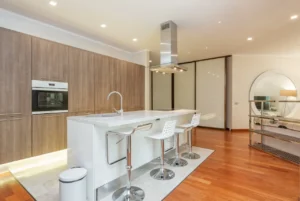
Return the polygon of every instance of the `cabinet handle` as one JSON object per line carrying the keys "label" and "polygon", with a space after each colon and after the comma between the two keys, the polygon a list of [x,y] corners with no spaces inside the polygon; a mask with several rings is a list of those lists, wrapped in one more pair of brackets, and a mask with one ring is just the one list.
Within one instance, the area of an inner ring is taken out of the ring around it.
{"label": "cabinet handle", "polygon": [[61,115],[43,115],[42,118],[48,118],[60,116]]}

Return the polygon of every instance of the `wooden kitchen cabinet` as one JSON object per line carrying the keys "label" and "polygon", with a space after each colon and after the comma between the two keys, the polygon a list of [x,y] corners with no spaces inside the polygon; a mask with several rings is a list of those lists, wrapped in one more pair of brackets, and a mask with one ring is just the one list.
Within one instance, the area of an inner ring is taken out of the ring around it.
{"label": "wooden kitchen cabinet", "polygon": [[35,156],[43,154],[61,150],[66,148],[67,138],[66,128],[67,126],[66,119],[68,115],[67,113],[62,113],[58,114],[52,114],[32,115],[32,152],[33,156]]}
{"label": "wooden kitchen cabinet", "polygon": [[114,64],[113,58],[110,57],[97,54],[96,56],[95,54],[95,113],[104,113],[111,112],[112,110],[112,106],[111,101],[107,101],[107,96],[114,88],[113,72]]}
{"label": "wooden kitchen cabinet", "polygon": [[20,116],[18,117],[11,116],[4,118],[0,118],[0,164],[6,163],[18,160],[27,158],[32,156],[31,147],[31,116]]}
{"label": "wooden kitchen cabinet", "polygon": [[0,115],[12,115],[10,114],[19,115],[31,115],[31,37],[25,34],[20,33],[2,28],[0,28],[0,94]]}
{"label": "wooden kitchen cabinet", "polygon": [[95,85],[94,80],[95,75],[94,74],[94,54],[90,52],[70,47],[69,50],[69,108],[69,112],[94,112],[94,104],[95,100],[94,95],[94,89]]}
{"label": "wooden kitchen cabinet", "polygon": [[34,37],[32,37],[32,80],[46,80],[51,81],[68,82],[68,46],[64,45],[54,42]]}

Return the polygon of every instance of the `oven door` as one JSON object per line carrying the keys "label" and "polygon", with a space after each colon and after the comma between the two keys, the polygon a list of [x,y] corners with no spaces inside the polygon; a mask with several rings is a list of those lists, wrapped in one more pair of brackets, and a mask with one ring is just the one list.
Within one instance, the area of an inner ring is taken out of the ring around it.
{"label": "oven door", "polygon": [[67,112],[68,112],[68,91],[63,91],[52,89],[43,89],[33,88],[32,91],[32,114],[52,113]]}

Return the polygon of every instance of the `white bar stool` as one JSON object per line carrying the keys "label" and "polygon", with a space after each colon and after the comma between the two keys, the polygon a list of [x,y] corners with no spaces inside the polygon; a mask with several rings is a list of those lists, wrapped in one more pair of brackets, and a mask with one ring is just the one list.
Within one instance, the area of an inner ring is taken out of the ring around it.
{"label": "white bar stool", "polygon": [[165,153],[164,146],[164,140],[173,136],[175,132],[176,124],[176,120],[172,120],[174,121],[167,121],[164,126],[163,131],[146,137],[152,138],[150,139],[160,140],[161,144],[161,161],[160,168],[155,169],[150,172],[150,176],[158,180],[169,180],[173,178],[174,178],[175,174],[173,171],[168,169],[164,168],[164,151]]}
{"label": "white bar stool", "polygon": [[175,156],[175,157],[171,159],[170,158],[167,162],[170,166],[175,167],[182,167],[187,165],[188,163],[187,161],[179,157],[179,134],[184,133],[185,133],[186,129],[182,128],[176,128],[175,130],[174,143],[175,147],[176,145]]}
{"label": "white bar stool", "polygon": [[126,137],[127,151],[127,167],[126,165],[127,173],[127,186],[119,189],[113,193],[112,197],[113,201],[140,201],[144,199],[145,195],[144,191],[140,188],[135,186],[131,186],[131,171],[132,167],[131,158],[131,135],[133,135],[136,131],[141,130],[147,129],[148,130],[152,128],[152,123],[150,123],[146,124],[140,125],[135,128],[127,128],[110,131],[108,131],[108,134],[115,134],[122,135]]}
{"label": "white bar stool", "polygon": [[200,120],[201,114],[194,114],[192,120],[190,124],[185,124],[178,127],[187,128],[188,133],[189,147],[189,152],[183,153],[182,156],[183,158],[190,159],[199,159],[200,157],[200,155],[192,152],[192,129],[196,127],[200,124]]}

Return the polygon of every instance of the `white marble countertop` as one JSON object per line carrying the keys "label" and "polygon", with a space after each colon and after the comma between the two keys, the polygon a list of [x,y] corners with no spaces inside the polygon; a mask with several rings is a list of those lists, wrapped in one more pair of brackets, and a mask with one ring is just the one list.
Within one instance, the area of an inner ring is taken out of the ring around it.
{"label": "white marble countertop", "polygon": [[165,111],[159,111],[147,110],[128,112],[124,112],[123,115],[124,116],[105,117],[98,116],[96,115],[78,116],[74,116],[68,117],[68,120],[72,120],[84,123],[93,124],[106,127],[113,127],[143,122],[152,121],[158,119],[173,117],[185,115],[190,114],[197,112],[196,110],[189,110],[181,109],[183,110]]}

